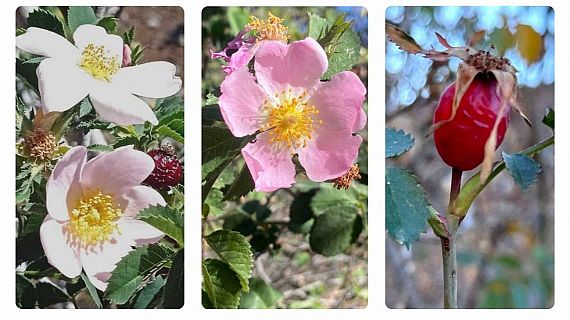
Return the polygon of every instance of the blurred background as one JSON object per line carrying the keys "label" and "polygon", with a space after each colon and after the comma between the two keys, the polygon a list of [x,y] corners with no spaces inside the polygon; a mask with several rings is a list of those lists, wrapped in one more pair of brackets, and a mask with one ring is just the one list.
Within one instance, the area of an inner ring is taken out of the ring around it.
{"label": "blurred background", "polygon": [[[507,173],[502,173],[481,193],[471,208],[459,231],[458,249],[458,303],[460,308],[550,308],[554,301],[554,148],[548,148],[535,158],[543,167],[537,184],[523,193]],[[527,126],[519,115],[513,112],[505,140],[499,150],[514,154],[552,135],[551,129],[541,123],[546,108],[554,108],[554,10],[549,7],[389,7],[386,11],[386,21],[405,30],[425,49],[443,50],[434,33],[439,32],[453,46],[465,46],[471,37],[482,37],[474,48],[488,50],[493,43],[496,48],[495,54],[507,57],[518,70],[519,102],[534,125],[533,129]],[[414,172],[427,192],[431,204],[440,212],[444,212],[448,204],[451,169],[438,157],[432,136],[426,137],[439,97],[445,88],[455,80],[459,59],[455,58],[445,62],[434,62],[417,55],[406,54],[386,39],[386,126],[401,129],[412,134],[416,141],[415,148],[395,160],[387,160],[387,165],[404,167]],[[442,308],[441,242],[430,230],[407,250],[386,235],[386,305],[391,308]],[[464,181],[479,169],[464,173]]]}
{"label": "blurred background", "polygon": [[[322,256],[311,251],[307,235],[302,233],[294,233],[287,228],[289,220],[289,210],[293,201],[298,197],[298,192],[305,191],[319,186],[298,175],[296,184],[290,189],[282,189],[272,193],[251,192],[236,203],[225,202],[221,208],[211,207],[209,216],[204,224],[204,234],[220,228],[236,228],[235,224],[236,210],[248,209],[248,204],[257,203],[268,207],[271,213],[265,225],[258,225],[256,232],[265,229],[273,237],[274,231],[280,235],[268,246],[254,253],[253,279],[261,279],[273,288],[275,298],[270,306],[253,303],[249,296],[242,297],[241,308],[364,308],[367,304],[367,231],[363,232],[357,241],[345,253],[330,257]],[[266,19],[268,11],[285,20],[283,25],[288,26],[292,41],[304,39],[308,33],[308,12],[316,13],[330,21],[334,21],[339,15],[345,15],[345,21],[353,21],[351,27],[360,37],[362,44],[359,63],[352,69],[367,87],[367,40],[367,11],[360,7],[324,7],[314,8],[292,7],[207,7],[202,12],[202,97],[204,102],[210,92],[219,97],[219,87],[225,76],[221,69],[221,62],[210,59],[210,51],[221,51],[249,21],[249,16],[253,15],[261,19]],[[362,145],[358,161],[363,177],[360,182],[367,185],[366,171],[367,165],[367,129],[359,133],[365,140]],[[224,177],[235,175],[243,163],[241,159],[226,169],[217,183],[223,183]],[[204,244],[203,255],[207,259],[212,254]],[[243,233],[244,223],[239,221],[238,230]],[[254,238],[249,238],[255,251]]]}

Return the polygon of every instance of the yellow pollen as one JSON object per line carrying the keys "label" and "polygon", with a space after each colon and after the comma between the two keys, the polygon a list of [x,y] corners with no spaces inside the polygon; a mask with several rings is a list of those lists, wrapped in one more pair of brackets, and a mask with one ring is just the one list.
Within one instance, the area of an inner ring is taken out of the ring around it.
{"label": "yellow pollen", "polygon": [[79,63],[79,66],[96,79],[101,80],[111,81],[111,76],[118,72],[120,68],[120,64],[117,56],[108,56],[109,51],[105,51],[105,46],[97,46],[93,44],[88,44],[83,50],[81,59]]}
{"label": "yellow pollen", "polygon": [[283,91],[280,95],[276,95],[279,101],[278,103],[274,103],[266,101],[263,107],[267,115],[267,119],[261,127],[262,132],[267,131],[270,137],[270,142],[280,147],[286,147],[290,149],[292,153],[295,153],[295,149],[306,146],[307,142],[312,139],[312,135],[317,124],[322,124],[322,120],[315,120],[314,116],[318,114],[318,110],[315,106],[308,104],[305,100],[307,93],[306,91],[296,97],[291,97],[291,90],[287,91]]}
{"label": "yellow pollen", "polygon": [[265,20],[260,19],[254,16],[250,16],[250,22],[246,26],[252,28],[250,29],[255,30],[255,36],[257,41],[266,40],[277,40],[287,42],[290,37],[288,34],[288,28],[282,24],[284,20],[280,18],[275,16],[270,12],[268,12],[267,19]]}
{"label": "yellow pollen", "polygon": [[81,199],[79,205],[74,209],[72,209],[68,231],[69,232],[71,243],[86,247],[103,243],[110,240],[111,236],[114,231],[118,231],[118,226],[116,221],[122,214],[121,209],[115,204],[111,195],[103,194],[101,190],[97,190],[92,196]]}

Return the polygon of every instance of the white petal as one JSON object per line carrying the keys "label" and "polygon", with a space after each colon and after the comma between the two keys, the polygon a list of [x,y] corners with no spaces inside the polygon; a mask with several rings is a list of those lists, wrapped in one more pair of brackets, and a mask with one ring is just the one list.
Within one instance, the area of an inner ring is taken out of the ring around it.
{"label": "white petal", "polygon": [[182,85],[182,81],[179,77],[175,76],[176,70],[176,66],[171,63],[163,61],[156,61],[135,66],[122,68],[113,78],[113,84],[131,93],[141,96],[152,98],[158,98],[167,97],[176,94],[180,89]]}
{"label": "white petal", "polygon": [[113,122],[120,125],[141,124],[148,121],[155,125],[159,123],[152,110],[146,102],[135,96],[112,86],[102,86],[90,93],[91,101],[98,114],[106,121]]}
{"label": "white petal", "polygon": [[147,223],[143,221],[132,219],[124,218],[126,219],[120,219],[118,223],[121,234],[123,236],[133,240],[137,245],[141,245],[154,243],[160,240],[164,235],[164,233]]}
{"label": "white petal", "polygon": [[96,46],[104,46],[105,51],[107,51],[109,57],[116,57],[118,62],[122,63],[123,45],[123,41],[121,37],[117,35],[107,34],[106,30],[103,27],[87,24],[78,27],[73,35],[74,42],[81,53],[88,44],[92,44]]}
{"label": "white petal", "polygon": [[33,27],[27,29],[26,33],[16,37],[16,46],[24,51],[37,55],[62,59],[72,61],[77,61],[80,53],[76,47],[63,37],[56,33],[44,29]]}
{"label": "white petal", "polygon": [[106,289],[108,280],[112,271],[116,268],[116,264],[126,255],[132,250],[132,246],[136,244],[130,238],[119,235],[115,235],[111,240],[98,247],[91,248],[86,250],[82,249],[80,251],[80,257],[81,263],[86,274],[94,285],[94,286],[103,291]]}
{"label": "white petal", "polygon": [[46,205],[49,215],[53,218],[60,221],[69,221],[68,204],[72,205],[81,198],[81,188],[79,182],[82,172],[84,166],[86,161],[87,149],[82,146],[76,146],[68,151],[58,162],[48,180],[46,187]]}
{"label": "white petal", "polygon": [[136,217],[141,209],[147,208],[151,205],[160,205],[165,206],[166,204],[165,200],[159,192],[149,187],[145,186],[135,186],[124,194],[123,197],[126,201],[126,207],[123,212],[123,216]]}
{"label": "white petal", "polygon": [[42,61],[36,70],[43,108],[45,109],[46,113],[54,111],[63,111],[68,110],[88,95],[92,80],[84,70],[69,61],[57,58],[47,58]]}
{"label": "white petal", "polygon": [[73,248],[69,246],[65,236],[64,230],[67,226],[67,222],[59,222],[50,218],[49,214],[40,227],[40,238],[44,251],[49,263],[60,271],[61,273],[70,278],[76,277],[80,274],[82,269],[77,252]]}

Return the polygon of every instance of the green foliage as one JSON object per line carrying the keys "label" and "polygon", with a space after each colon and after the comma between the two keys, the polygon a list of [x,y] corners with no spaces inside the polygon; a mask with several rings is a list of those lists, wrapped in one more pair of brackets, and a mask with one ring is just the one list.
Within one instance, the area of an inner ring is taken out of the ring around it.
{"label": "green foliage", "polygon": [[98,308],[103,308],[97,289],[94,286],[90,281],[87,276],[83,271],[80,275],[90,295]]}
{"label": "green foliage", "polygon": [[249,20],[249,15],[244,8],[238,7],[228,7],[227,12],[227,17],[231,30],[232,34],[237,34],[244,29],[244,27],[248,24]]}
{"label": "green foliage", "polygon": [[28,27],[36,27],[48,30],[58,34],[65,37],[64,29],[62,23],[53,14],[46,10],[42,9],[36,9],[30,13],[27,20]]}
{"label": "green foliage", "polygon": [[239,307],[243,309],[262,309],[275,308],[275,304],[278,300],[282,298],[283,294],[272,287],[260,278],[251,278],[249,283],[250,291],[242,296]]}
{"label": "green foliage", "polygon": [[143,309],[148,308],[157,297],[160,296],[160,293],[166,283],[166,279],[159,275],[153,280],[148,282],[138,293],[132,307],[136,309]]}
{"label": "green foliage", "polygon": [[291,231],[299,233],[308,233],[313,223],[312,219],[314,215],[311,205],[313,198],[319,189],[317,187],[306,192],[300,193],[293,201],[290,207],[290,219],[288,225],[288,227]]}
{"label": "green foliage", "polygon": [[419,239],[419,234],[426,232],[426,222],[430,214],[429,204],[425,192],[414,175],[405,169],[395,168],[387,168],[386,173],[386,228],[388,232],[398,243],[404,244],[408,249],[412,242]]}
{"label": "green foliage", "polygon": [[554,130],[555,122],[555,114],[553,109],[548,108],[546,109],[545,110],[545,116],[544,116],[542,121],[545,125],[549,126],[552,130]]}
{"label": "green foliage", "polygon": [[184,249],[180,249],[177,253],[173,260],[164,289],[163,307],[169,309],[178,309],[183,307],[184,303]]}
{"label": "green foliage", "polygon": [[239,279],[243,290],[246,292],[249,290],[248,282],[251,275],[253,261],[252,258],[251,248],[245,237],[237,232],[226,230],[218,230],[205,237],[205,239],[208,244],[217,254],[221,260],[229,266],[231,270],[233,270]]}
{"label": "green foliage", "polygon": [[155,244],[147,246],[140,247],[132,251],[119,262],[116,268],[112,273],[111,277],[108,282],[108,286],[105,292],[105,298],[114,303],[123,304],[129,301],[129,300],[148,276],[170,261],[174,254],[174,250],[161,244]]}
{"label": "green foliage", "polygon": [[358,215],[357,210],[354,206],[346,205],[337,205],[329,207],[316,217],[310,233],[310,241],[311,249],[320,254],[327,256],[332,256],[343,252],[356,241],[363,228],[362,218]]}
{"label": "green foliage", "polygon": [[521,190],[525,191],[531,186],[536,183],[538,178],[538,174],[541,172],[541,168],[539,164],[529,156],[522,154],[514,154],[510,155],[503,152],[502,155],[505,164],[507,168],[514,180],[521,189]]}
{"label": "green foliage", "polygon": [[393,128],[385,128],[385,157],[388,158],[397,157],[410,150],[414,146],[415,140],[411,135],[402,130],[397,130]]}
{"label": "green foliage", "polygon": [[141,211],[138,216],[138,219],[146,222],[164,233],[177,242],[180,246],[184,246],[184,219],[183,215],[169,207],[157,205],[158,206],[151,206]]}
{"label": "green foliage", "polygon": [[238,276],[227,264],[220,260],[216,259],[206,259],[202,264],[202,271],[204,283],[203,287],[206,295],[203,295],[203,304],[206,308],[229,309],[233,309],[239,307],[240,295],[242,288],[241,282]]}
{"label": "green foliage", "polygon": [[16,74],[19,79],[28,87],[33,89],[37,93],[39,93],[38,81],[36,71],[37,65],[32,63],[24,63],[21,59],[16,58]]}
{"label": "green foliage", "polygon": [[86,24],[97,24],[97,18],[92,8],[87,6],[70,6],[68,12],[67,19],[69,28],[72,34],[80,26]]}
{"label": "green foliage", "polygon": [[350,27],[351,22],[345,22],[343,16],[340,16],[332,23],[321,17],[316,14],[309,13],[309,36],[318,41],[327,54],[329,64],[328,69],[322,77],[325,80],[329,79],[334,75],[342,71],[348,70],[358,63],[361,43],[359,37]]}
{"label": "green foliage", "polygon": [[249,170],[246,164],[244,164],[238,175],[234,180],[224,195],[223,201],[233,200],[237,200],[241,197],[246,195],[254,189],[255,185],[253,179]]}
{"label": "green foliage", "polygon": [[103,17],[97,21],[97,25],[103,27],[107,32],[108,33],[115,33],[117,29],[118,25],[118,20],[116,17],[110,16],[106,16],[104,17]]}

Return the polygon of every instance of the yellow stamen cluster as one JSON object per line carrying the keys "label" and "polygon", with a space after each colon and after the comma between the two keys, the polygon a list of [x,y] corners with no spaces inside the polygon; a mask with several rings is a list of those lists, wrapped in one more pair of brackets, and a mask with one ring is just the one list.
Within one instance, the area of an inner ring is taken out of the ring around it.
{"label": "yellow stamen cluster", "polygon": [[112,233],[119,229],[116,221],[122,214],[121,209],[117,207],[111,195],[103,194],[101,190],[96,190],[91,196],[82,198],[76,208],[72,209],[69,226],[69,236],[71,243],[84,247],[88,247],[106,242],[111,238]]}
{"label": "yellow stamen cluster", "polygon": [[267,131],[270,137],[270,142],[281,147],[286,147],[290,149],[293,154],[296,148],[305,147],[307,142],[312,139],[312,135],[315,130],[314,126],[317,124],[322,124],[322,120],[314,120],[313,117],[319,113],[318,109],[314,106],[306,102],[307,93],[305,90],[301,95],[292,97],[291,90],[287,90],[275,95],[278,103],[266,101],[263,108],[267,115],[267,120],[261,127],[262,132]]}
{"label": "yellow stamen cluster", "polygon": [[24,137],[23,145],[25,153],[31,158],[43,161],[51,159],[57,147],[56,139],[54,134],[50,131],[47,131],[41,128],[35,128],[34,130],[28,131]]}
{"label": "yellow stamen cluster", "polygon": [[96,79],[101,80],[111,81],[111,76],[118,72],[120,68],[120,64],[117,56],[109,56],[104,46],[97,46],[93,44],[88,44],[83,50],[81,59],[79,63],[79,66]]}
{"label": "yellow stamen cluster", "polygon": [[333,185],[336,188],[340,190],[341,189],[348,190],[353,180],[356,180],[361,178],[361,176],[359,172],[359,168],[358,164],[353,164],[344,175],[334,180]]}
{"label": "yellow stamen cluster", "polygon": [[263,20],[258,18],[254,16],[250,16],[250,23],[246,26],[254,30],[257,41],[266,40],[278,40],[282,41],[287,42],[290,37],[288,34],[288,28],[282,24],[284,20],[280,18],[275,16],[270,12],[268,12],[267,20]]}

